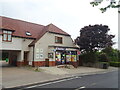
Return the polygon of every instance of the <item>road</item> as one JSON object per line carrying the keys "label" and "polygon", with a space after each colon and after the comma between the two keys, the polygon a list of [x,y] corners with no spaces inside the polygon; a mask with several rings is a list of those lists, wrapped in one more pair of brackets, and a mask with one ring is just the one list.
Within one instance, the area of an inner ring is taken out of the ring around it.
{"label": "road", "polygon": [[118,80],[119,82],[118,77],[118,71],[113,71],[111,72],[107,72],[99,74],[88,75],[82,76],[78,76],[70,78],[57,81],[45,83],[31,86],[23,88],[22,89],[22,90],[24,89],[28,89],[39,88],[41,90],[43,88],[67,88],[75,90],[79,90],[83,88],[118,88]]}

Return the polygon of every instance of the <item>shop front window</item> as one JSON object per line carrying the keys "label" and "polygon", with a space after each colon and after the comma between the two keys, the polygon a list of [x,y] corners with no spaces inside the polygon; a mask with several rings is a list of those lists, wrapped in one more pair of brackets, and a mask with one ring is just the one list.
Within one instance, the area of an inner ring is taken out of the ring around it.
{"label": "shop front window", "polygon": [[77,52],[75,51],[64,51],[66,52],[62,51],[56,51],[56,60],[57,64],[69,64],[71,62],[76,62],[77,58]]}
{"label": "shop front window", "polygon": [[72,62],[76,61],[77,55],[76,51],[71,51],[71,60]]}
{"label": "shop front window", "polygon": [[56,59],[56,63],[58,64],[61,64],[61,53],[60,52],[56,52],[56,57],[55,55]]}
{"label": "shop front window", "polygon": [[66,61],[68,64],[71,60],[71,53],[72,52],[68,51],[66,53]]}

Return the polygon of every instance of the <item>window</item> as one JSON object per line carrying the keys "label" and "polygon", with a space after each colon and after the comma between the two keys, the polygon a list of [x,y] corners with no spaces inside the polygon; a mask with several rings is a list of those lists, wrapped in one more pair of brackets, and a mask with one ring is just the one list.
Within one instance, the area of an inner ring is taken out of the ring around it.
{"label": "window", "polygon": [[62,42],[62,37],[59,37],[55,36],[55,43],[56,43],[62,44],[63,40]]}
{"label": "window", "polygon": [[31,33],[27,31],[26,30],[26,35],[29,36],[31,36]]}
{"label": "window", "polygon": [[3,41],[11,42],[12,40],[12,32],[10,31],[3,31]]}

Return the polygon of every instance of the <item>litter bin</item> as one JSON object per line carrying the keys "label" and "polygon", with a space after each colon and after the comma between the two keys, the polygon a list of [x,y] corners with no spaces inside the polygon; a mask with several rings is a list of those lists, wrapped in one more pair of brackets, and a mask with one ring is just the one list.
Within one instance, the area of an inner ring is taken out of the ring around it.
{"label": "litter bin", "polygon": [[49,59],[47,59],[49,58],[45,59],[45,66],[48,67],[49,67]]}
{"label": "litter bin", "polygon": [[108,64],[106,63],[103,64],[103,69],[108,69]]}
{"label": "litter bin", "polygon": [[10,61],[8,60],[10,59],[6,58],[6,62]]}

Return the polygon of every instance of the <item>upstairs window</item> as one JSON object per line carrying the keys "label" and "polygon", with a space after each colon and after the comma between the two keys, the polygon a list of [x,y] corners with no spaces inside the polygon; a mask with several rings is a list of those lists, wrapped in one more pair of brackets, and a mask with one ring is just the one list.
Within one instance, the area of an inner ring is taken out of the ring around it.
{"label": "upstairs window", "polygon": [[12,40],[12,31],[3,31],[3,39],[2,40],[7,42],[11,42]]}
{"label": "upstairs window", "polygon": [[55,43],[57,43],[62,44],[63,42],[63,41],[62,37],[59,37],[55,36]]}

